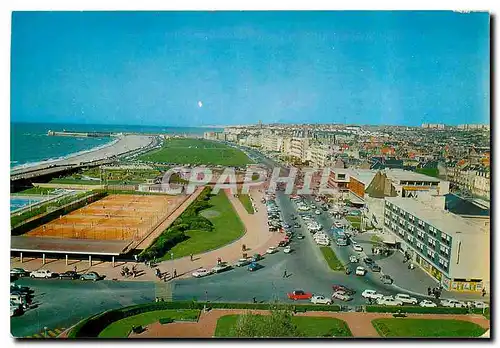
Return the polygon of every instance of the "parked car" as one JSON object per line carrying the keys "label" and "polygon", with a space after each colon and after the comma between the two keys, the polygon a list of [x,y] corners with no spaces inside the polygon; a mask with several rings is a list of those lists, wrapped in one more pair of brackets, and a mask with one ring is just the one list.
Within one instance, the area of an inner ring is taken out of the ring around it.
{"label": "parked car", "polygon": [[286,246],[283,250],[284,254],[285,252],[286,254],[291,253],[292,250],[289,244],[288,246]]}
{"label": "parked car", "polygon": [[379,272],[381,271],[381,267],[377,264],[376,263],[372,263],[370,266],[371,271],[374,272]]}
{"label": "parked car", "polygon": [[395,299],[400,301],[406,304],[406,303],[410,304],[415,305],[419,302],[418,301],[415,297],[412,297],[406,294],[402,294],[400,293],[395,296]]}
{"label": "parked car", "polygon": [[383,275],[381,278],[382,283],[385,284],[391,284],[393,283],[393,279],[388,275]]}
{"label": "parked car", "polygon": [[96,272],[92,271],[91,272],[85,273],[80,276],[80,280],[88,280],[97,281],[103,278]]}
{"label": "parked car", "polygon": [[278,243],[278,247],[284,247],[288,245],[289,244],[289,240],[283,240]]}
{"label": "parked car", "polygon": [[295,301],[296,300],[308,300],[312,298],[312,294],[311,293],[307,293],[302,290],[295,290],[287,294],[288,298]]}
{"label": "parked car", "polygon": [[257,270],[261,268],[262,268],[264,267],[260,264],[256,262],[251,262],[248,267],[248,271],[252,271],[252,272]]}
{"label": "parked car", "polygon": [[251,260],[252,262],[256,262],[262,259],[263,259],[262,255],[257,253],[253,255]]}
{"label": "parked car", "polygon": [[300,234],[298,236],[297,234],[297,239],[304,239],[304,235]]}
{"label": "parked car", "polygon": [[370,258],[367,257],[363,259],[363,262],[367,265],[369,265],[375,262]]}
{"label": "parked car", "polygon": [[319,210],[315,210],[315,214],[318,215],[322,214],[321,213],[321,211]]}
{"label": "parked car", "polygon": [[230,269],[232,267],[226,262],[221,262],[221,263],[213,267],[212,270],[213,273],[218,273],[223,272]]}
{"label": "parked car", "polygon": [[352,300],[352,297],[344,291],[337,291],[332,294],[332,298],[347,302],[348,301]]}
{"label": "parked car", "polygon": [[14,291],[18,292],[22,294],[29,294],[33,292],[29,287],[25,286],[21,286],[17,284],[13,283],[10,284],[10,289],[11,293]]}
{"label": "parked car", "polygon": [[365,268],[360,266],[356,268],[356,270],[355,274],[359,276],[364,276],[366,273],[367,272]]}
{"label": "parked car", "polygon": [[349,257],[349,261],[352,263],[358,263],[359,261],[358,257],[354,256],[356,255],[352,255]]}
{"label": "parked car", "polygon": [[22,306],[18,304],[16,304],[11,301],[10,304],[10,317],[16,316],[22,314],[23,310],[22,311]]}
{"label": "parked car", "polygon": [[358,244],[353,244],[353,250],[358,252],[362,252],[363,250],[363,248]]}
{"label": "parked car", "polygon": [[267,254],[272,254],[277,252],[279,250],[275,247],[271,247],[273,246],[269,247],[266,251]]}
{"label": "parked car", "polygon": [[361,295],[364,298],[369,299],[378,299],[383,297],[385,295],[376,292],[375,290],[365,289]]}
{"label": "parked car", "polygon": [[10,270],[10,275],[20,277],[28,276],[30,273],[30,272],[22,268],[14,268]]}
{"label": "parked car", "polygon": [[429,300],[422,300],[419,304],[419,306],[424,307],[437,307],[437,304]]}
{"label": "parked car", "polygon": [[333,292],[342,291],[348,294],[349,295],[354,295],[356,292],[356,290],[349,288],[343,285],[337,284],[336,284],[332,286]]}
{"label": "parked car", "polygon": [[481,309],[488,308],[489,306],[488,304],[482,301],[475,301],[471,303],[471,306],[475,308]]}
{"label": "parked car", "polygon": [[440,302],[442,306],[449,307],[455,307],[460,308],[468,306],[464,302],[452,299],[444,299]]}
{"label": "parked car", "polygon": [[63,273],[60,273],[58,277],[60,279],[72,279],[70,280],[78,279],[79,277],[78,273],[74,271],[67,271]]}
{"label": "parked car", "polygon": [[251,258],[242,258],[238,260],[234,265],[234,266],[239,267],[245,266],[251,263]]}
{"label": "parked car", "polygon": [[295,228],[299,228],[302,226],[300,224],[296,222],[297,223],[294,223],[293,227]]}
{"label": "parked car", "polygon": [[402,306],[403,304],[404,303],[400,300],[393,298],[395,297],[389,296],[384,296],[384,297],[377,299],[377,304],[381,305],[394,306]]}
{"label": "parked car", "polygon": [[317,304],[328,305],[332,304],[332,300],[325,297],[321,295],[316,295],[311,298],[311,302],[314,304]]}
{"label": "parked car", "polygon": [[41,270],[36,270],[31,272],[30,275],[31,278],[51,278],[53,275],[51,271],[44,269],[39,269]]}

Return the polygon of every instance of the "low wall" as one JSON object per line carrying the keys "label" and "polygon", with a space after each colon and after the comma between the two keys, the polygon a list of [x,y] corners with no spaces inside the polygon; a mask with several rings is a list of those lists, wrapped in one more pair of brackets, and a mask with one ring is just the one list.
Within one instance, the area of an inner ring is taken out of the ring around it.
{"label": "low wall", "polygon": [[102,189],[106,187],[103,185],[95,185],[75,184],[53,183],[33,183],[33,186],[43,188],[59,188],[63,189],[84,190],[89,190]]}

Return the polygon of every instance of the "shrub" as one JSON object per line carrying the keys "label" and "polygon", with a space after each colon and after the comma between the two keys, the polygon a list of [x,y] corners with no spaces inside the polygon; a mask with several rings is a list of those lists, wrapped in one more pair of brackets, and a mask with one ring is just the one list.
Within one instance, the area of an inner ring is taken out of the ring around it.
{"label": "shrub", "polygon": [[175,321],[171,318],[167,317],[168,318],[161,318],[159,321],[160,324],[168,324],[173,322]]}
{"label": "shrub", "polygon": [[366,306],[366,312],[387,313],[396,313],[400,311],[404,313],[426,313],[433,314],[431,313],[440,314],[464,314],[468,313],[468,309],[464,308],[437,307],[431,307],[409,306],[387,306],[370,305]]}

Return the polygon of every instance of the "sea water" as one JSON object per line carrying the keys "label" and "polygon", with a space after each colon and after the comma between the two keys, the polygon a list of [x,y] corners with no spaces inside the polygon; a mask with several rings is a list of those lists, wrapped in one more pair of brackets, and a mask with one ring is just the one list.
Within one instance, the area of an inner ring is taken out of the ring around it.
{"label": "sea water", "polygon": [[99,132],[128,133],[140,133],[191,134],[201,135],[206,131],[214,131],[220,129],[206,128],[184,127],[129,126],[125,125],[100,125],[78,124],[53,124],[31,123],[11,123],[11,137],[10,141],[11,149],[11,157],[10,164],[11,168],[24,165],[28,165],[47,160],[59,159],[75,153],[86,151],[98,147],[103,146],[115,140],[115,137],[104,137],[100,138],[88,137],[56,136],[47,136],[48,130],[57,131]]}

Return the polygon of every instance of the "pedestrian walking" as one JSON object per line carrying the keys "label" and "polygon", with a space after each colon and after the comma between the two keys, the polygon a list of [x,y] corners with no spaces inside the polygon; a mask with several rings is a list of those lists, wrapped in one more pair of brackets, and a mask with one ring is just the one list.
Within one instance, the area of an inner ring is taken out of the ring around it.
{"label": "pedestrian walking", "polygon": [[77,272],[77,268],[78,267],[74,266],[73,271],[76,272]]}
{"label": "pedestrian walking", "polygon": [[431,293],[431,289],[429,286],[427,290],[429,296],[430,296],[432,292]]}
{"label": "pedestrian walking", "polygon": [[134,258],[137,263],[138,260],[138,258],[137,254],[134,254]]}
{"label": "pedestrian walking", "polygon": [[190,261],[193,261],[193,254],[190,254]]}
{"label": "pedestrian walking", "polygon": [[176,278],[177,277],[177,273],[175,268],[173,271],[173,278]]}
{"label": "pedestrian walking", "polygon": [[482,296],[483,298],[486,294],[486,292],[484,288],[483,288],[482,292]]}
{"label": "pedestrian walking", "polygon": [[285,268],[283,275],[283,278],[286,278],[287,276],[287,272]]}

